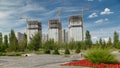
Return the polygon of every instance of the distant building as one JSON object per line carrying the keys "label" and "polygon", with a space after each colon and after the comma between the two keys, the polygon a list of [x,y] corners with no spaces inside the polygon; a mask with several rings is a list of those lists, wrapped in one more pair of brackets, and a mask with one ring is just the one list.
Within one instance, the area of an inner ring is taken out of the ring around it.
{"label": "distant building", "polygon": [[53,39],[55,41],[61,41],[62,39],[62,31],[61,33],[62,29],[61,22],[58,21],[60,20],[49,20],[48,29],[48,39]]}
{"label": "distant building", "polygon": [[73,40],[74,41],[82,41],[83,39],[83,24],[82,17],[80,16],[70,16],[69,19],[69,27],[68,25],[69,29],[69,41]]}
{"label": "distant building", "polygon": [[15,32],[15,35],[18,41],[18,42],[22,41],[24,34],[19,32]]}
{"label": "distant building", "polygon": [[34,34],[38,32],[42,35],[42,27],[41,22],[37,21],[27,21],[27,39],[29,43],[30,39],[31,38],[35,35]]}
{"label": "distant building", "polygon": [[48,34],[43,33],[42,36],[42,41],[45,42],[48,40]]}
{"label": "distant building", "polygon": [[68,40],[68,32],[64,29],[62,29],[62,42],[66,42],[67,44]]}

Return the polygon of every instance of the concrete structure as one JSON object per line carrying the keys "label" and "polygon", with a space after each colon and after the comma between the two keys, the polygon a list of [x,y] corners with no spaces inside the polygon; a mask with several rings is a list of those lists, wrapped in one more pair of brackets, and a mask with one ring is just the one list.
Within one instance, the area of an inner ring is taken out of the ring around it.
{"label": "concrete structure", "polygon": [[64,29],[62,29],[62,42],[68,42],[68,31],[67,31]]}
{"label": "concrete structure", "polygon": [[69,19],[69,26],[68,24],[69,28],[69,41],[73,40],[74,41],[82,41],[83,39],[83,24],[82,17],[80,16],[70,16]]}
{"label": "concrete structure", "polygon": [[62,32],[61,28],[62,30],[61,23],[58,21],[60,20],[49,20],[48,29],[48,39],[53,39],[55,41],[61,41],[62,39],[62,33],[61,30]]}
{"label": "concrete structure", "polygon": [[18,41],[18,42],[22,41],[24,34],[19,32],[16,32],[15,35]]}
{"label": "concrete structure", "polygon": [[33,35],[34,37],[34,34],[38,32],[42,35],[42,29],[41,22],[37,21],[27,21],[27,39],[29,43],[30,39],[30,37],[31,39]]}

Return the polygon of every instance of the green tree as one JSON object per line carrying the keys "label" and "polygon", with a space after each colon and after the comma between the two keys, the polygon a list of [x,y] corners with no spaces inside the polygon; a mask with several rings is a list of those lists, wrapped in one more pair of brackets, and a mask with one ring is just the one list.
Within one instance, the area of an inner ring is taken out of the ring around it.
{"label": "green tree", "polygon": [[2,36],[2,33],[0,31],[0,46],[2,43],[2,38],[3,40]]}
{"label": "green tree", "polygon": [[91,47],[92,43],[90,32],[87,30],[86,32],[85,43],[89,49]]}
{"label": "green tree", "polygon": [[8,36],[6,34],[4,37],[4,44],[7,49],[8,47]]}
{"label": "green tree", "polygon": [[19,51],[24,51],[27,47],[27,35],[24,33],[22,41],[19,42]]}
{"label": "green tree", "polygon": [[51,50],[56,49],[55,43],[53,39],[51,39],[47,41],[43,44],[43,48],[47,50]]}
{"label": "green tree", "polygon": [[4,41],[2,45],[1,46],[2,50],[1,48],[1,51],[5,52],[8,47],[8,36],[6,35],[4,35]]}
{"label": "green tree", "polygon": [[103,43],[102,38],[99,39],[99,43],[102,47]]}
{"label": "green tree", "polygon": [[2,37],[2,33],[0,31],[0,51],[4,52],[3,51],[4,49],[3,44],[2,40],[3,42],[2,38],[3,39]]}
{"label": "green tree", "polygon": [[102,47],[105,48],[107,47],[106,44],[105,40],[104,39]]}
{"label": "green tree", "polygon": [[68,45],[68,48],[72,50],[73,49],[75,49],[75,41],[73,40],[71,40]]}
{"label": "green tree", "polygon": [[115,48],[116,46],[119,41],[119,36],[117,32],[115,30],[114,35],[114,39],[113,42]]}
{"label": "green tree", "polygon": [[41,34],[39,32],[35,33],[35,34],[30,40],[28,47],[29,50],[33,50],[38,51],[41,46],[41,42],[42,44],[41,39]]}
{"label": "green tree", "polygon": [[65,49],[65,54],[70,54],[70,52],[68,48]]}
{"label": "green tree", "polygon": [[9,35],[9,46],[8,51],[18,51],[19,45],[18,46],[18,41],[15,35],[14,30],[11,30],[10,34]]}
{"label": "green tree", "polygon": [[108,45],[112,45],[112,41],[110,37],[109,37],[108,41]]}
{"label": "green tree", "polygon": [[120,49],[120,43],[119,41],[116,45],[116,48],[119,49]]}

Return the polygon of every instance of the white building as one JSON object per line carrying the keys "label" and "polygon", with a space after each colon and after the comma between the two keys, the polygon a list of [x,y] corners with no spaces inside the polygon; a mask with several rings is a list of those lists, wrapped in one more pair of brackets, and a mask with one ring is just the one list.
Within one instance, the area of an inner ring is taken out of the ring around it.
{"label": "white building", "polygon": [[68,42],[68,31],[67,31],[64,29],[62,29],[62,42]]}
{"label": "white building", "polygon": [[24,34],[19,32],[15,32],[15,35],[18,41],[18,42],[22,41]]}
{"label": "white building", "polygon": [[53,39],[55,41],[61,41],[62,39],[62,32],[61,27],[62,29],[61,24],[59,21],[60,20],[49,20],[49,22],[48,27],[49,25],[48,32],[48,39]]}
{"label": "white building", "polygon": [[41,29],[42,25],[41,27],[41,22],[35,21],[27,21],[27,40],[29,43],[30,39],[31,38],[35,35],[34,34],[38,32],[42,35],[42,27]]}
{"label": "white building", "polygon": [[68,24],[69,30],[69,41],[73,40],[74,41],[82,41],[83,39],[83,24],[82,17],[80,16],[70,16],[69,19],[69,26]]}

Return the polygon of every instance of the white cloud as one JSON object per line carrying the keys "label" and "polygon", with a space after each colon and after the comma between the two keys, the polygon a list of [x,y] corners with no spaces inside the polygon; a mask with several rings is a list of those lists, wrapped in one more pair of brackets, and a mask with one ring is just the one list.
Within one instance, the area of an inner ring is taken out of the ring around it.
{"label": "white cloud", "polygon": [[104,18],[106,19],[100,19],[94,22],[94,23],[98,24],[96,23],[101,23],[108,22],[108,18]]}
{"label": "white cloud", "polygon": [[25,32],[26,23],[18,18],[20,18],[21,17],[23,16],[26,17],[32,16],[27,13],[31,12],[37,12],[35,11],[39,12],[43,12],[47,10],[43,7],[41,6],[40,6],[37,4],[32,3],[32,1],[30,4],[30,0],[10,0],[12,1],[6,0],[0,0],[0,31],[4,34],[8,34],[12,28],[13,29],[16,31],[21,32]]}
{"label": "white cloud", "polygon": [[95,1],[93,0],[87,0],[90,1]]}
{"label": "white cloud", "polygon": [[105,8],[104,11],[103,11],[99,14],[104,15],[106,14],[107,15],[115,13],[110,11],[112,10],[108,9],[110,8]]}
{"label": "white cloud", "polygon": [[95,23],[101,23],[105,20],[102,19],[98,19],[100,20],[95,21]]}
{"label": "white cloud", "polygon": [[92,14],[87,17],[90,18],[98,17],[97,13],[92,13]]}

